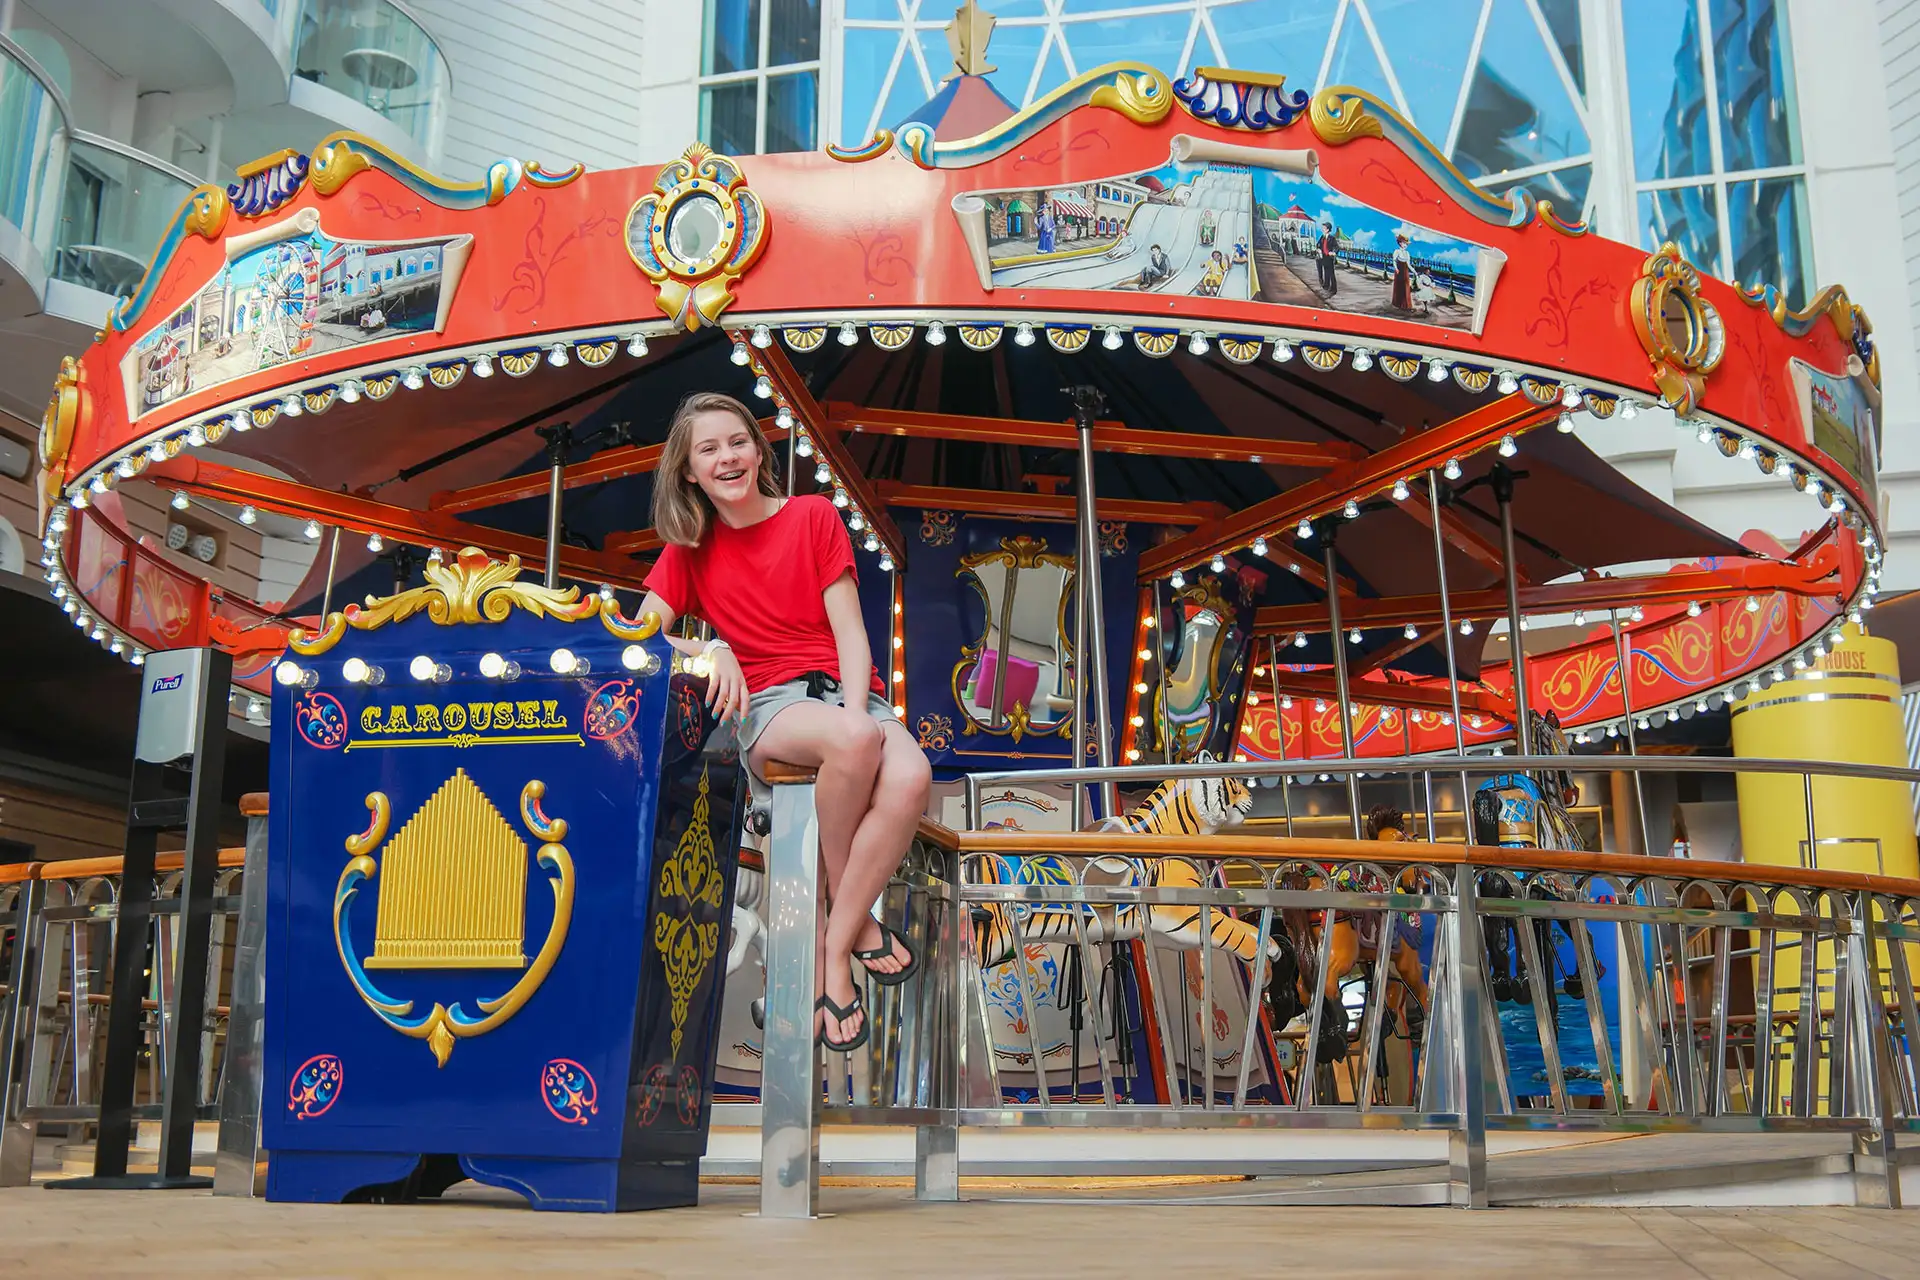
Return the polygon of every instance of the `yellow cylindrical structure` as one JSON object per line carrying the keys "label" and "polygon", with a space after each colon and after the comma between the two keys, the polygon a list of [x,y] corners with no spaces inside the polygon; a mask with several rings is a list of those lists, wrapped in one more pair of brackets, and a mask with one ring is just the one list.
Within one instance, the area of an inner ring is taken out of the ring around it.
{"label": "yellow cylindrical structure", "polygon": [[[1788,681],[1752,693],[1732,706],[1732,744],[1735,758],[1765,757],[1902,767],[1907,763],[1900,701],[1901,691],[1896,648],[1889,640],[1865,635],[1848,624],[1843,644]],[[1821,776],[1812,782],[1813,832],[1808,831],[1806,791],[1801,777],[1783,774],[1740,774],[1737,781],[1744,859],[1753,863],[1817,867],[1915,878],[1920,872],[1911,788],[1903,783]]]}

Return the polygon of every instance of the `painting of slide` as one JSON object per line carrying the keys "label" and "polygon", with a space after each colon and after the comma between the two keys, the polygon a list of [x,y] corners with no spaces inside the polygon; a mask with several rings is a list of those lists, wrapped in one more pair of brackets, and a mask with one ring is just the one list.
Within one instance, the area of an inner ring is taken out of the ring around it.
{"label": "painting of slide", "polygon": [[1313,308],[1476,331],[1504,254],[1403,220],[1331,188],[1304,163],[1301,172],[1197,158],[1171,161],[1151,171],[1055,188],[972,193],[955,204],[956,212],[979,219],[994,287],[1085,289],[1209,296]]}

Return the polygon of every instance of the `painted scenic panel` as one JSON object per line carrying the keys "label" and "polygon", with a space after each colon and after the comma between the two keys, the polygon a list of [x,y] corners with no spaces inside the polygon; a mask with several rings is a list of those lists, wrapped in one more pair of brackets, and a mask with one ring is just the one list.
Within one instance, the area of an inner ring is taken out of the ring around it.
{"label": "painted scenic panel", "polygon": [[138,341],[123,361],[122,372],[135,414],[149,412],[183,396],[275,366],[348,347],[441,328],[473,237],[467,235],[393,242],[342,241],[327,236],[315,225],[311,229],[289,226],[293,234],[251,238],[251,243],[230,243],[230,262],[189,300]]}
{"label": "painted scenic panel", "polygon": [[1871,493],[1877,493],[1875,456],[1879,449],[1872,405],[1853,377],[1829,375],[1796,358],[1790,362],[1790,372],[1800,399],[1803,422],[1809,442],[1839,463]]}
{"label": "painted scenic panel", "polygon": [[981,211],[989,276],[994,287],[1089,289],[1212,296],[1306,307],[1476,331],[1504,254],[1403,220],[1331,188],[1303,162],[1300,173],[1215,160],[1173,160],[1153,170],[1066,187],[975,193],[966,208]]}

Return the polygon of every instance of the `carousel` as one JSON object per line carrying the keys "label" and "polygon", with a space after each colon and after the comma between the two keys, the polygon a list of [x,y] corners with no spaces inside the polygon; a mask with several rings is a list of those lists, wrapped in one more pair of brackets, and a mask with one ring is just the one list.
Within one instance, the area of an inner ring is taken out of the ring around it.
{"label": "carousel", "polygon": [[[931,1132],[1002,1116],[1164,1110],[1204,1131],[1225,1113],[1444,1130],[1474,1109],[1432,1045],[1502,1064],[1489,1123],[1743,1113],[1859,1116],[1866,1093],[1825,1088],[1859,1057],[1776,1072],[1753,1063],[1867,1033],[1808,987],[1798,1028],[1756,1037],[1737,1099],[1688,1031],[1689,956],[1708,954],[1724,1059],[1735,896],[1649,865],[1560,866],[1543,851],[1661,853],[1636,760],[1645,736],[1768,696],[1862,644],[1879,577],[1879,371],[1868,319],[1836,285],[1807,302],[1706,277],[1670,243],[1651,252],[1600,237],[1525,189],[1488,195],[1381,100],[1359,89],[1289,90],[1280,73],[1107,65],[1017,113],[964,64],[934,102],[857,149],[733,158],[696,143],[661,164],[595,173],[502,159],[476,184],[444,182],[351,133],[266,157],[188,198],[138,286],[60,376],[41,434],[47,581],[81,633],[139,666],[150,651],[215,645],[234,654],[233,712],[273,733],[263,1121],[274,1195],[326,1200],[405,1176],[416,1158],[342,1153],[461,1150],[466,1175],[523,1187],[549,1207],[614,1207],[614,1194],[534,1169],[576,1131],[604,1164],[656,1140],[680,1158],[735,1106],[756,1107],[782,1009],[760,973],[782,825],[747,812],[732,759],[649,620],[631,617],[658,541],[646,514],[667,421],[687,393],[725,390],[758,407],[790,492],[828,494],[857,546],[864,617],[897,711],[936,767],[936,806],[901,889],[902,911],[939,937],[924,1008],[882,1004],[873,1061],[826,1069],[837,1100]],[[1792,545],[1710,529],[1632,482],[1588,444],[1640,414],[1805,496],[1805,534]],[[1910,820],[1861,864],[1806,856],[1873,781],[1821,778],[1792,833],[1756,800],[1746,860],[1904,894],[1916,867]],[[297,521],[312,562],[286,600],[247,599],[196,571],[165,514]],[[1089,828],[1176,777],[1192,783],[1194,821],[1154,827],[1153,867]],[[592,841],[640,827],[634,936],[594,904]],[[1438,938],[1504,875],[1505,896],[1600,914]],[[1708,943],[1620,926],[1617,902],[1699,907]],[[1477,1033],[1473,999],[1526,1009],[1528,1046]],[[1783,1014],[1769,970],[1745,983],[1747,1029]],[[603,944],[631,972],[595,987],[568,953]],[[1508,871],[1454,878],[1443,850],[1509,855]],[[1867,963],[1801,921],[1808,964]],[[625,790],[596,810],[572,783],[618,776]],[[366,1137],[381,1126],[442,1125],[436,1140]],[[606,1033],[566,1041],[566,1025],[610,1009]],[[1383,831],[1419,854],[1360,861]]]}

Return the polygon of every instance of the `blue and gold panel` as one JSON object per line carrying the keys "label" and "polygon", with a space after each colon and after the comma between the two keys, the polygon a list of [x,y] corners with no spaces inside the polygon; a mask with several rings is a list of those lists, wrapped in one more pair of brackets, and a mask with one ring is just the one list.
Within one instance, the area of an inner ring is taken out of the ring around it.
{"label": "blue and gold panel", "polygon": [[372,1194],[404,1199],[451,1156],[463,1175],[524,1193],[540,1209],[607,1210],[693,1204],[705,1138],[737,828],[739,769],[710,737],[699,686],[671,672],[665,640],[587,597],[516,582],[517,569],[468,551],[423,587],[352,612],[292,649],[276,683],[270,843],[265,1144],[271,1151],[269,1199],[330,1202]]}

